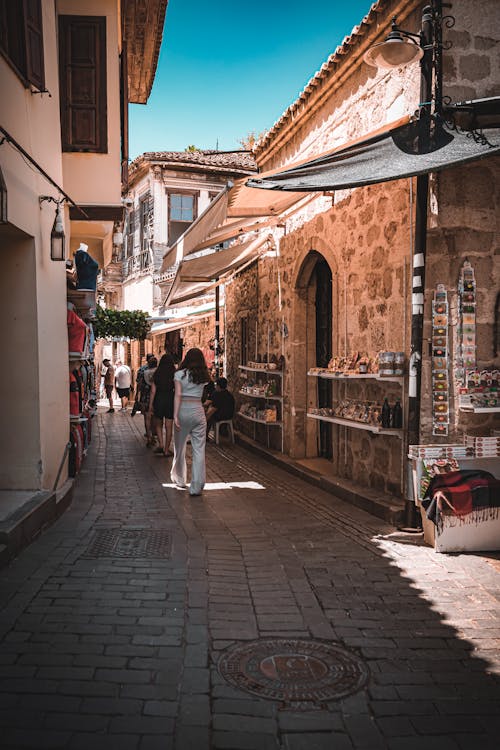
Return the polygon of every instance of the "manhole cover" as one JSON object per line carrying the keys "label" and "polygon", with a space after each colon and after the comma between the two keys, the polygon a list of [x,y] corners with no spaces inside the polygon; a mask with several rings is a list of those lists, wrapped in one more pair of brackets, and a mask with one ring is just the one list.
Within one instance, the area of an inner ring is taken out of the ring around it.
{"label": "manhole cover", "polygon": [[354,654],[337,645],[325,642],[293,639],[266,639],[236,645],[226,650],[221,656],[218,663],[219,673],[233,686],[266,699],[280,701],[295,708],[310,709],[332,700],[336,700],[359,691],[369,679],[368,667]]}
{"label": "manhole cover", "polygon": [[106,529],[97,531],[89,547],[82,557],[87,558],[115,557],[120,558],[169,558],[171,553],[171,533],[165,530],[135,529]]}

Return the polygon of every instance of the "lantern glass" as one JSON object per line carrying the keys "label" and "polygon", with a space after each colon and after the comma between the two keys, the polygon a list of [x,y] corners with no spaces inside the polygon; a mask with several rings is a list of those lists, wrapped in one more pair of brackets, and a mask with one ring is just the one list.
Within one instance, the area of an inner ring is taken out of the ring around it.
{"label": "lantern glass", "polygon": [[59,206],[57,206],[55,218],[51,233],[51,260],[58,261],[65,261],[65,237],[63,224]]}

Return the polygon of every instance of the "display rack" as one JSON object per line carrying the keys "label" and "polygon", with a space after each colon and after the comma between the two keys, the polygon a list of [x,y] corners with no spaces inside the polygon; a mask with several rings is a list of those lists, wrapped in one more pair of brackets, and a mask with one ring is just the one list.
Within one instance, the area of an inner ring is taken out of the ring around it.
{"label": "display rack", "polygon": [[[241,411],[237,411],[237,416],[254,424],[253,440],[257,439],[256,429],[256,425],[263,425],[266,429],[266,443],[268,448],[270,447],[269,432],[268,428],[273,427],[281,428],[281,452],[283,452],[283,442],[284,438],[283,431],[282,411],[283,405],[283,396],[280,394],[265,394],[253,393],[239,388],[238,394],[247,398],[259,401],[268,402],[272,401],[279,405],[281,419],[277,419],[272,421],[252,416]],[[273,377],[283,378],[283,370],[275,368],[263,367],[256,367],[249,365],[239,365],[238,368],[242,371],[256,373],[262,376],[267,380]],[[281,381],[280,382],[280,392],[281,390]]]}

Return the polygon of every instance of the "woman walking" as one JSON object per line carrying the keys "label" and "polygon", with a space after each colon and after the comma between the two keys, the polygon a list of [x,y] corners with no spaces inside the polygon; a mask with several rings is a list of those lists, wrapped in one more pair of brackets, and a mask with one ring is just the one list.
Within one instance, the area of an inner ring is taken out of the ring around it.
{"label": "woman walking", "polygon": [[[152,427],[156,434],[158,441],[158,446],[154,452],[168,457],[173,455],[170,446],[172,435],[172,429],[174,406],[174,381],[175,367],[173,357],[169,354],[165,354],[161,357],[152,381],[150,399],[150,411],[152,415]],[[163,433],[163,427],[165,427],[165,437]]]}
{"label": "woman walking", "polygon": [[205,385],[211,380],[203,354],[199,348],[193,348],[188,351],[174,376],[175,391],[174,404],[174,457],[171,473],[171,480],[179,487],[186,487],[187,479],[186,450],[187,438],[191,436],[192,462],[191,481],[189,489],[190,495],[201,495],[205,482],[205,465],[206,419],[201,399]]}

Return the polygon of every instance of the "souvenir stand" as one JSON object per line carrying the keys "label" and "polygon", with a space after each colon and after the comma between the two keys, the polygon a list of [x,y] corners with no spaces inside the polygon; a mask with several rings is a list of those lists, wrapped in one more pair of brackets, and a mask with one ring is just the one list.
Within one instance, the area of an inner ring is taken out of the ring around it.
{"label": "souvenir stand", "polygon": [[[449,444],[443,442],[409,446],[409,456],[413,497],[421,512],[425,540],[439,552],[500,550],[500,430],[492,419],[490,425],[479,429],[483,434],[468,434],[468,430],[478,431],[478,427],[464,427],[458,434],[462,439]],[[431,375],[432,393],[432,434],[437,438],[445,438],[449,435],[453,403],[455,424],[460,424],[460,418],[467,414],[493,415],[500,412],[500,371],[492,367],[480,368],[476,358],[476,315],[478,300],[473,266],[466,260],[461,268],[457,294],[456,316],[452,316],[447,291],[443,285],[437,284],[432,305]]]}
{"label": "souvenir stand", "polygon": [[73,478],[79,472],[91,439],[91,420],[96,412],[96,394],[94,352],[94,336],[92,322],[95,316],[96,302],[96,289],[79,289],[78,274],[69,262],[67,268],[67,321],[68,337],[69,387],[69,417],[70,423],[68,475]]}

